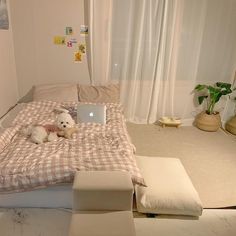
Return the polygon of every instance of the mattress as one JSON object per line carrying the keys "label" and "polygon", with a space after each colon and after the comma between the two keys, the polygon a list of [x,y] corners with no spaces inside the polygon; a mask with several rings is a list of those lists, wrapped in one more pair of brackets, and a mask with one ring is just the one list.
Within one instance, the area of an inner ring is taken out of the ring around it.
{"label": "mattress", "polygon": [[42,189],[38,190],[23,192],[19,193],[1,194],[0,195],[0,207],[5,208],[25,208],[29,207],[36,208],[65,208],[72,209],[72,185],[64,185],[60,186],[55,186]]}
{"label": "mattress", "polygon": [[0,120],[0,129],[2,129],[2,130],[6,128],[10,127],[10,126],[12,122],[16,117],[19,112],[23,109],[26,104],[24,103],[18,103],[20,104],[16,104],[16,106],[15,106],[1,119]]}
{"label": "mattress", "polygon": [[[38,191],[37,188],[32,191],[29,189],[23,189],[24,192],[12,193],[6,193],[0,194],[0,207],[51,207],[56,208],[60,207],[65,208],[71,208],[72,204],[72,195],[71,186],[65,185],[67,186],[61,186],[65,184],[61,181],[60,186],[54,186],[46,187],[45,185],[43,190],[39,185]],[[13,116],[11,111],[5,118],[4,122],[5,124],[10,116],[12,122],[14,119],[14,115],[18,114],[15,110],[21,110],[22,106],[24,109],[26,105],[21,105],[14,108],[14,112]],[[114,112],[112,112],[110,118],[113,123],[113,119],[116,123]],[[124,162],[122,165],[126,166]],[[124,125],[122,120],[122,126]],[[116,164],[114,167],[117,168]],[[129,141],[127,136],[127,141]],[[122,150],[122,154],[123,152],[125,150]],[[3,173],[5,171],[2,169]],[[60,196],[60,198],[57,197]]]}

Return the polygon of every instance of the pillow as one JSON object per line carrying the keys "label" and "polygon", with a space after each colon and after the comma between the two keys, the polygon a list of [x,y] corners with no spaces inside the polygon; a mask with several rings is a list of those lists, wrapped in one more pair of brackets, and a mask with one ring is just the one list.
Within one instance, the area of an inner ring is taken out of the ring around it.
{"label": "pillow", "polygon": [[111,85],[104,86],[100,86],[82,85],[78,85],[78,93],[79,101],[82,102],[102,103],[119,103],[119,85],[117,84],[109,84]]}
{"label": "pillow", "polygon": [[146,157],[142,156],[136,156],[137,164],[145,180],[147,187],[137,186],[135,188],[136,199],[137,207],[138,211],[143,213],[164,214],[182,215],[199,216],[202,214],[202,204],[197,192],[194,187],[185,170],[179,159],[173,158]]}
{"label": "pillow", "polygon": [[0,123],[3,128],[7,128],[11,126],[12,123],[20,111],[24,109],[25,103],[20,103],[16,105],[16,106],[9,110],[7,114],[1,119]]}
{"label": "pillow", "polygon": [[47,100],[59,102],[66,102],[70,101],[74,102],[78,102],[77,85],[75,84],[45,84],[43,85],[39,85],[35,86],[34,92],[33,95],[33,100],[36,101]]}

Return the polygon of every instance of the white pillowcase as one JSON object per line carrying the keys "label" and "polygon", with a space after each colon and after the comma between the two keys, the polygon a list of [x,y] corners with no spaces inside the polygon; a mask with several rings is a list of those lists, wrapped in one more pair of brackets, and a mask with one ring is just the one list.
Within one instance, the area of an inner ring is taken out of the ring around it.
{"label": "white pillowcase", "polygon": [[78,98],[77,85],[75,84],[45,84],[43,85],[39,85],[35,86],[33,96],[33,100],[36,101],[47,100],[59,102],[66,102],[70,101],[74,102],[78,102]]}
{"label": "white pillowcase", "polygon": [[144,178],[147,187],[137,186],[135,188],[136,199],[137,207],[138,211],[143,213],[166,214],[183,215],[200,216],[202,213],[202,204],[198,194],[194,187],[183,166],[179,159],[173,158],[145,157],[143,156],[136,156],[137,160],[137,164]]}

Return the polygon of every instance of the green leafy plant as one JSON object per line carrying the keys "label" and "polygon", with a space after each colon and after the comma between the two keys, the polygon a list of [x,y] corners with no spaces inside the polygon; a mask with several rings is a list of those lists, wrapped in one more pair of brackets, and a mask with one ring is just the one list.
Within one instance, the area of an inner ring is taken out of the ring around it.
{"label": "green leafy plant", "polygon": [[232,85],[229,83],[218,82],[213,85],[214,86],[209,85],[199,84],[195,87],[195,90],[199,92],[201,91],[205,92],[205,94],[198,96],[198,100],[199,104],[202,104],[204,100],[207,102],[207,108],[206,113],[210,115],[217,113],[214,111],[215,105],[218,101],[219,103],[220,98],[223,96],[231,94],[236,88],[232,88]]}

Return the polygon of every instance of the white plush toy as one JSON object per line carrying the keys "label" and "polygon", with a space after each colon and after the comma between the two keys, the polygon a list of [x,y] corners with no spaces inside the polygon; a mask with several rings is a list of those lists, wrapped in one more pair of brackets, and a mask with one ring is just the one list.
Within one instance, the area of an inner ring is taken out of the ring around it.
{"label": "white plush toy", "polygon": [[40,144],[45,142],[49,142],[57,140],[58,136],[67,138],[69,139],[76,130],[75,126],[75,122],[72,118],[71,115],[66,112],[65,112],[58,114],[55,124],[56,125],[33,126],[29,126],[23,130],[23,134],[30,136],[31,141],[35,143],[36,144]]}

